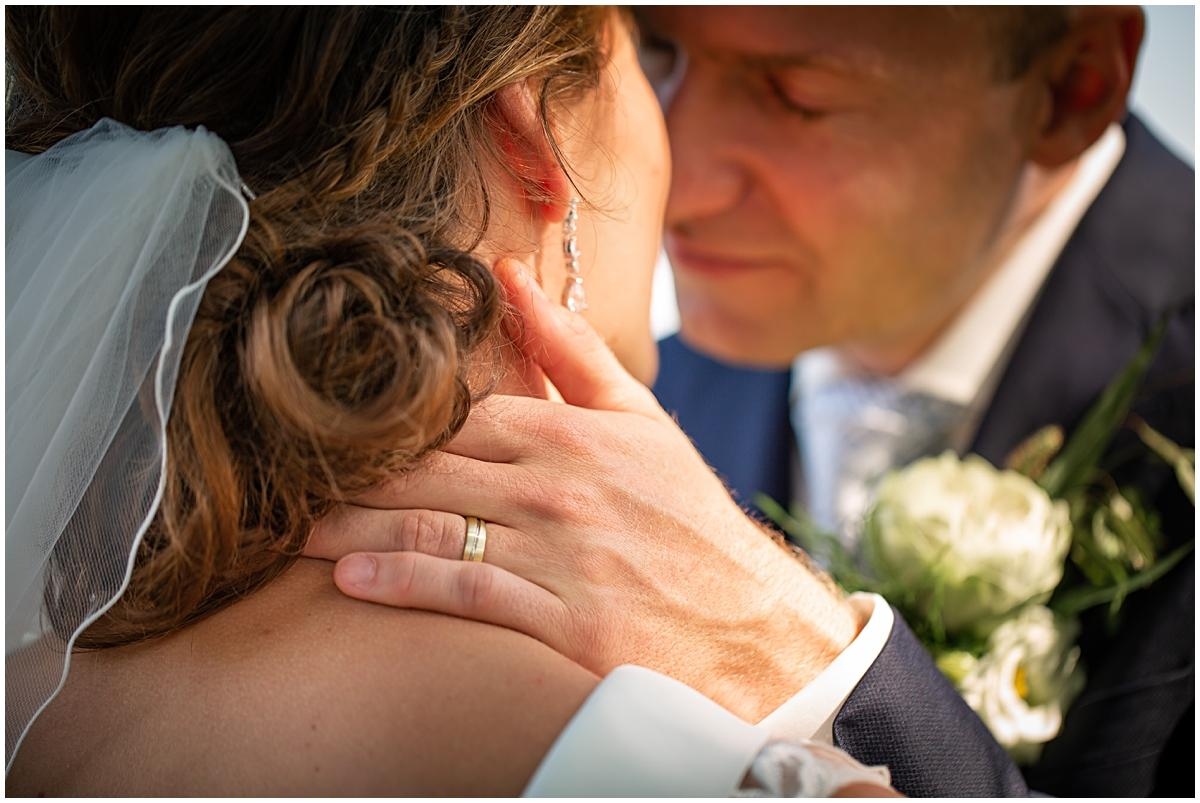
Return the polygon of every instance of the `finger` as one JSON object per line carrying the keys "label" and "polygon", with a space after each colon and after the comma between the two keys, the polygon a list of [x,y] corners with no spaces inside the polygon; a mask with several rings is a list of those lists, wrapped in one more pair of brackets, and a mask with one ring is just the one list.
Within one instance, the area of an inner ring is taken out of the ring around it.
{"label": "finger", "polygon": [[473,405],[469,417],[453,440],[442,449],[446,453],[487,462],[516,463],[529,459],[532,455],[545,453],[551,457],[555,451],[554,434],[564,428],[580,428],[580,417],[593,416],[597,414],[557,402],[519,396],[493,395]]}
{"label": "finger", "polygon": [[[354,552],[414,551],[438,557],[457,558],[463,554],[466,535],[466,519],[460,515],[438,511],[418,509],[386,510],[342,504],[322,518],[314,528],[303,553],[307,557],[336,560]],[[489,528],[490,544],[496,548],[499,526]]]}
{"label": "finger", "polygon": [[[449,560],[466,560],[467,520],[463,515],[434,510],[380,509],[341,504],[327,515],[315,526],[303,553],[307,557],[335,561],[351,554],[365,552],[414,552]],[[523,532],[482,519],[484,540],[481,560],[518,575],[547,589],[558,589],[574,569],[551,544],[527,537]]]}
{"label": "finger", "polygon": [[[521,456],[523,439],[520,435],[524,423],[528,421],[531,411],[524,397],[493,395],[473,404],[469,415],[460,430],[450,442],[441,449],[448,453],[481,461],[497,463],[513,463]],[[547,407],[562,408],[561,404],[529,399]],[[535,411],[544,408],[534,407]]]}
{"label": "finger", "polygon": [[551,592],[491,564],[449,560],[411,552],[357,553],[340,560],[334,570],[335,585],[348,596],[393,607],[427,610],[488,623],[520,631],[553,647],[561,645],[566,617],[566,606]]}
{"label": "finger", "polygon": [[518,333],[518,346],[527,357],[539,365],[567,403],[587,408],[635,412],[654,417],[666,416],[650,391],[627,372],[601,338],[583,318],[550,301],[524,266],[512,259],[501,259],[495,267],[495,274],[505,288],[508,300],[518,313],[522,324]]}
{"label": "finger", "polygon": [[[361,552],[415,552],[446,559],[463,560],[466,542],[466,520],[464,516],[432,510],[384,510],[343,504],[319,521],[302,553],[307,557],[336,561],[350,554]],[[521,557],[524,553],[520,533],[492,522],[485,521],[486,537],[484,561],[509,571],[523,572]]]}
{"label": "finger", "polygon": [[417,509],[449,511],[462,515],[471,515],[507,526],[518,527],[520,522],[513,521],[507,512],[520,508],[528,496],[530,480],[526,471],[503,463],[491,463],[442,452],[435,452],[424,458],[416,468],[390,478],[348,500],[357,506],[380,509]]}

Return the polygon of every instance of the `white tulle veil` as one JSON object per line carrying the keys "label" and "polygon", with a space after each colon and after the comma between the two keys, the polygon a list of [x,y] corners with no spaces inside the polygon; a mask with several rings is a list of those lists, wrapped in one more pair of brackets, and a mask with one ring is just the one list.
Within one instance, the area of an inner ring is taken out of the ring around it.
{"label": "white tulle veil", "polygon": [[6,774],[31,723],[65,682],[73,640],[118,598],[128,582],[137,546],[160,504],[167,457],[165,435],[184,343],[208,280],[228,262],[244,239],[250,215],[234,160],[227,146],[210,131],[174,128],[142,133],[108,119],[34,157],[6,151],[6,578]]}

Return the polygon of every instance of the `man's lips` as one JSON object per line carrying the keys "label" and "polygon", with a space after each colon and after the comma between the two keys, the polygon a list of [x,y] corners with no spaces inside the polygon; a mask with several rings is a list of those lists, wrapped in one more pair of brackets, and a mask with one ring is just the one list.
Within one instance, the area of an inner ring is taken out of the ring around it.
{"label": "man's lips", "polygon": [[715,252],[697,249],[668,240],[666,246],[672,266],[684,272],[713,276],[722,276],[766,269],[777,266],[778,261],[726,252]]}

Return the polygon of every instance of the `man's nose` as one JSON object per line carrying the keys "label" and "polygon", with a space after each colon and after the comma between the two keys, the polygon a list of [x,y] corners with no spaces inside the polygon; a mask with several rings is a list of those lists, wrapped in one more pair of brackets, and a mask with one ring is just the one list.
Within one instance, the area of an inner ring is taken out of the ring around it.
{"label": "man's nose", "polygon": [[736,159],[738,141],[736,120],[731,119],[730,105],[721,101],[719,90],[720,77],[713,67],[704,72],[692,68],[679,77],[670,94],[662,98],[669,136],[673,167],[666,217],[666,227],[684,226],[724,212],[736,205],[746,190],[747,180]]}

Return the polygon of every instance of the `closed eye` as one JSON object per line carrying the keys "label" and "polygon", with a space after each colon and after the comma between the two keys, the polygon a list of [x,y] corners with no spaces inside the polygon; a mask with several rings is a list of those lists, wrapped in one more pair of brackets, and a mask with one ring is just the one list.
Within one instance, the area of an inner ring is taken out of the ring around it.
{"label": "closed eye", "polygon": [[806,120],[816,120],[828,114],[827,110],[816,107],[807,102],[799,100],[794,89],[786,79],[775,73],[767,73],[766,80],[770,93],[781,105],[787,111],[793,113]]}

